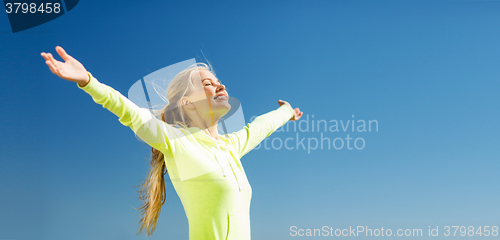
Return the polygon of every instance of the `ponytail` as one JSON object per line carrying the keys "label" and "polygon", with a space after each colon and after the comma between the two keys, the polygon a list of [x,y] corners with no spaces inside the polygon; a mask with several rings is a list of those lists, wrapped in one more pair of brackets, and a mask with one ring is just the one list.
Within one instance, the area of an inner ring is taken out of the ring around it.
{"label": "ponytail", "polygon": [[[144,230],[147,230],[147,236],[153,235],[161,209],[166,200],[165,176],[167,172],[164,156],[162,152],[152,147],[152,158],[150,162],[150,169],[146,179],[140,184],[139,197],[143,203],[141,207],[141,216],[139,234]],[[187,94],[189,94],[189,90],[193,85],[191,81],[195,72],[201,69],[212,71],[211,66],[210,67],[203,63],[198,63],[193,66],[177,74],[169,85],[167,90],[169,98],[169,103],[160,110],[156,111],[156,116],[166,123],[172,125],[187,128],[190,124],[190,119],[186,114],[181,104],[180,99]]]}

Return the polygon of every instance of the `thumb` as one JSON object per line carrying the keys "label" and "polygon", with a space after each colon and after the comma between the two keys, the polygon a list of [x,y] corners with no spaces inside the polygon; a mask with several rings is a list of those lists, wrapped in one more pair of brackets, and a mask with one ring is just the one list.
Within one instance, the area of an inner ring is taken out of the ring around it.
{"label": "thumb", "polygon": [[63,60],[66,61],[70,60],[72,57],[66,53],[64,49],[62,47],[58,46],[57,45],[56,50]]}

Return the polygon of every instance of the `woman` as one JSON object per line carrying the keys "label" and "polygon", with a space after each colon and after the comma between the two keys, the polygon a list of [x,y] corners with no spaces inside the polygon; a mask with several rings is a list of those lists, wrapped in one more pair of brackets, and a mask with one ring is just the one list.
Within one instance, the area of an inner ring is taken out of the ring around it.
{"label": "woman", "polygon": [[119,117],[119,121],[124,125],[130,127],[134,132],[138,136],[152,147],[151,169],[146,180],[142,185],[141,196],[143,201],[140,233],[146,228],[148,237],[153,233],[161,208],[165,200],[164,176],[167,169],[173,185],[181,200],[189,222],[189,240],[210,239],[250,240],[249,210],[251,195],[251,189],[241,163],[240,158],[254,148],[264,139],[289,120],[298,120],[303,114],[298,108],[294,109],[285,101],[278,101],[280,108],[257,118],[238,132],[221,136],[217,129],[218,120],[230,110],[227,91],[205,64],[197,64],[177,74],[167,88],[168,103],[160,112],[162,122],[146,109],[140,108],[113,88],[101,83],[88,72],[81,63],[66,53],[63,48],[57,45],[56,50],[65,62],[56,61],[50,53],[41,53],[51,71],[62,78],[77,83],[78,87],[88,93],[96,103],[100,104]]}

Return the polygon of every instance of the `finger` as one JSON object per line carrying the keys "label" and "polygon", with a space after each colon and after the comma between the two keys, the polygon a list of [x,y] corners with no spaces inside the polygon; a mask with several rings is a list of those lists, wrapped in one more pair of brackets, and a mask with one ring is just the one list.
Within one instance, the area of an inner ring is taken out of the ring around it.
{"label": "finger", "polygon": [[47,55],[49,59],[54,57],[53,56],[51,53],[47,53]]}
{"label": "finger", "polygon": [[40,54],[42,55],[41,56],[46,60],[50,60],[50,58],[48,54],[44,52]]}
{"label": "finger", "polygon": [[48,54],[42,53],[41,52],[41,56],[47,61],[49,61],[49,59],[47,55]]}
{"label": "finger", "polygon": [[55,60],[52,54],[50,53],[46,54],[48,55],[49,59],[53,64],[55,66],[57,66],[56,62],[58,61],[56,60]]}
{"label": "finger", "polygon": [[51,61],[47,60],[46,63],[51,71],[53,73],[57,75],[58,75],[58,71],[57,70]]}
{"label": "finger", "polygon": [[50,60],[46,60],[46,63],[49,68],[51,68],[51,70],[54,70],[54,67],[51,61]]}
{"label": "finger", "polygon": [[63,48],[59,46],[58,47],[57,45],[56,50],[61,57],[64,61],[67,61],[71,59],[71,56],[67,54]]}
{"label": "finger", "polygon": [[51,66],[52,70],[56,72],[56,75],[59,71],[59,67],[58,63],[60,63],[52,57],[52,56],[51,54],[48,60],[46,60],[46,61],[50,68]]}
{"label": "finger", "polygon": [[52,61],[48,54],[44,54],[44,56],[43,56],[47,63],[48,62],[52,63]]}
{"label": "finger", "polygon": [[50,61],[46,61],[46,63],[52,73],[57,75],[57,73],[51,65],[51,62]]}

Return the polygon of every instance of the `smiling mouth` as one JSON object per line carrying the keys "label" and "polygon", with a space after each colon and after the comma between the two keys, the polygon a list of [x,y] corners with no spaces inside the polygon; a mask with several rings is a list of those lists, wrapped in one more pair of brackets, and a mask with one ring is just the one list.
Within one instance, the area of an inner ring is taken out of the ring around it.
{"label": "smiling mouth", "polygon": [[223,95],[220,95],[213,98],[216,100],[227,100],[228,99],[227,96]]}

